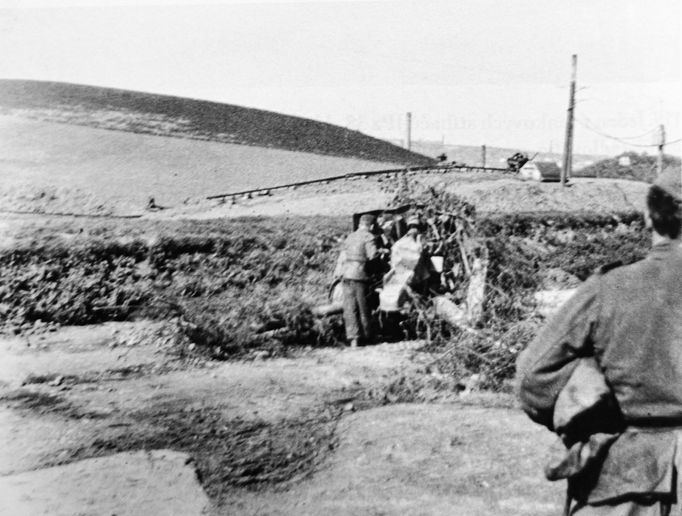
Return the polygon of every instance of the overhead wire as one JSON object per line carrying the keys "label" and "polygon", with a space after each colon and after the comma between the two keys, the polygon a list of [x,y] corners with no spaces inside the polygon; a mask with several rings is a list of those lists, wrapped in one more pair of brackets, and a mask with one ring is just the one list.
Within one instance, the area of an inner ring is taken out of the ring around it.
{"label": "overhead wire", "polygon": [[[599,129],[588,119],[575,117],[575,121],[583,127],[596,134],[605,138],[613,140],[628,146],[647,148],[658,147],[660,143],[653,143],[647,144],[636,142],[626,141],[629,140],[637,140],[656,133],[659,129],[653,128],[641,134],[634,136],[615,136]],[[588,99],[577,99],[573,102],[577,103],[586,101],[609,102],[599,98],[590,98]],[[679,143],[682,139],[681,137],[676,139],[667,141],[663,143],[664,146]],[[589,89],[589,86],[584,86],[578,90]]]}
{"label": "overhead wire", "polygon": [[[595,124],[586,119],[578,119],[576,116],[575,120],[582,126],[594,133],[605,138],[613,140],[628,146],[644,148],[649,148],[658,147],[659,143],[646,144],[627,140],[638,140],[654,133],[658,130],[655,127],[641,134],[632,136],[615,136],[607,133],[597,128]],[[528,74],[522,74],[510,73],[509,70],[497,70],[493,68],[481,66],[475,67],[459,63],[457,63],[458,68],[473,72],[477,72],[483,75],[492,75],[507,79],[511,76],[513,79],[525,82],[528,82]],[[408,63],[422,63],[416,58],[402,55],[400,58],[402,64]],[[601,98],[592,98],[588,99],[574,99],[576,104],[587,101],[593,101],[609,103],[611,101]],[[551,82],[547,84],[559,89],[566,89],[567,87]],[[592,85],[584,85],[577,89],[578,92],[590,89]],[[664,145],[670,145],[682,141],[682,139],[677,139],[665,142]],[[385,59],[397,59],[396,56],[386,54],[381,57]]]}
{"label": "overhead wire", "polygon": [[588,122],[580,118],[575,117],[575,121],[583,127],[596,134],[601,136],[618,142],[626,145],[638,147],[653,147],[658,146],[655,144],[645,144],[629,142],[619,137],[607,134],[599,130],[594,127]]}
{"label": "overhead wire", "polygon": [[658,130],[654,128],[646,132],[636,136],[620,136],[619,138],[623,140],[635,140],[640,139],[646,136],[648,136],[655,133]]}
{"label": "overhead wire", "polygon": [[[626,141],[626,140],[640,138],[646,136],[655,132],[657,130],[653,129],[637,137],[621,137],[608,134],[596,128],[586,119],[581,119],[576,117],[575,119],[581,126],[598,135],[616,141],[625,145],[636,147],[646,147],[644,148],[658,147],[659,143],[645,144]],[[682,141],[682,137],[674,140],[664,142],[664,145],[674,144]]]}

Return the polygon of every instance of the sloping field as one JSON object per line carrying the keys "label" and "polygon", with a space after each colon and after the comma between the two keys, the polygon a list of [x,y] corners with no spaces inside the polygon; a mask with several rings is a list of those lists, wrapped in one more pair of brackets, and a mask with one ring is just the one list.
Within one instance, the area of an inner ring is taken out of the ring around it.
{"label": "sloping field", "polygon": [[400,166],[395,164],[233,144],[158,136],[39,121],[0,115],[0,209],[58,212],[117,213],[140,212],[144,207],[149,196],[153,196],[159,205],[176,206],[188,198],[338,175],[353,172]]}
{"label": "sloping field", "polygon": [[375,138],[331,124],[272,112],[213,102],[124,90],[63,83],[17,80],[0,80],[0,113],[19,115],[35,119],[133,132],[275,148],[303,152],[405,164],[430,164],[432,159]]}
{"label": "sloping field", "polygon": [[[648,183],[628,180],[576,178],[565,189],[558,183],[539,183],[493,173],[461,173],[453,172],[448,174],[413,172],[411,177],[415,184],[430,186],[453,193],[474,204],[478,213],[491,214],[509,214],[523,212],[562,212],[619,213],[644,210]],[[394,178],[370,178],[365,179],[357,178],[328,184],[303,187],[293,191],[274,192],[272,196],[238,200],[235,204],[229,203],[220,204],[208,201],[149,215],[156,218],[174,217],[192,219],[234,218],[248,216],[324,215],[343,216],[369,209],[380,209],[389,206],[400,181]]]}

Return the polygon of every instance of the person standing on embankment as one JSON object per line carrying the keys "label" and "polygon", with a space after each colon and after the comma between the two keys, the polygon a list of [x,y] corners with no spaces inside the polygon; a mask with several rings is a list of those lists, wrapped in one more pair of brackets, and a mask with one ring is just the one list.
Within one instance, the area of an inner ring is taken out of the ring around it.
{"label": "person standing on embankment", "polygon": [[[623,425],[617,430],[599,430],[573,444],[573,461],[565,461],[569,492],[565,514],[580,516],[645,516],[682,515],[682,251],[680,247],[682,227],[682,188],[679,171],[665,171],[648,192],[646,220],[652,231],[652,248],[647,258],[631,265],[604,270],[587,280],[537,335],[517,361],[518,392],[523,408],[534,421],[555,430],[557,400],[582,359],[592,357],[616,400]],[[593,415],[602,418],[601,410]]]}

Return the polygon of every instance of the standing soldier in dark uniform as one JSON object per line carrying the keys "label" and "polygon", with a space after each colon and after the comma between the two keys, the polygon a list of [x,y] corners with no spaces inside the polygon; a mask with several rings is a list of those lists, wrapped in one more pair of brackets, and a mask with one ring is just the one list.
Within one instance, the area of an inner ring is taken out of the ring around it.
{"label": "standing soldier in dark uniform", "polygon": [[366,342],[372,339],[372,331],[371,316],[367,300],[369,277],[366,265],[377,256],[376,236],[370,231],[375,223],[375,217],[366,213],[360,217],[358,229],[349,235],[344,242],[339,263],[340,269],[337,273],[342,277],[343,293],[343,313],[347,339],[352,347],[357,347],[358,343],[362,338]]}
{"label": "standing soldier in dark uniform", "polygon": [[[554,410],[558,397],[582,357],[593,357],[612,392],[622,415],[622,428],[614,433],[599,458],[587,470],[568,475],[569,493],[565,514],[581,516],[625,516],[682,515],[682,343],[682,251],[680,247],[682,191],[680,173],[671,170],[663,173],[657,182],[649,188],[647,199],[647,227],[652,228],[652,248],[646,259],[628,266],[605,268],[585,282],[540,332],[517,361],[518,391],[523,408],[533,420],[553,430]],[[585,459],[589,450],[586,446],[578,456]]]}

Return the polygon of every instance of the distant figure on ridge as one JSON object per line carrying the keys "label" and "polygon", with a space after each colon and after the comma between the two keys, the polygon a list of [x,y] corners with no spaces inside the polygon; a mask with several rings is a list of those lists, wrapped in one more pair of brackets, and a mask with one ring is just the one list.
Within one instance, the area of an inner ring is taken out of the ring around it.
{"label": "distant figure on ridge", "polygon": [[146,208],[147,210],[152,211],[158,210],[160,207],[156,204],[155,199],[154,197],[149,197],[148,202]]}

